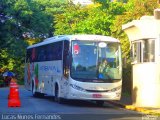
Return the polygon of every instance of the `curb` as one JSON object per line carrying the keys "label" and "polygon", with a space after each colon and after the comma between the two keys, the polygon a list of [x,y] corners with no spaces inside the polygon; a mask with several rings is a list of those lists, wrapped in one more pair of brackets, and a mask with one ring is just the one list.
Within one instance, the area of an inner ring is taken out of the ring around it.
{"label": "curb", "polygon": [[126,105],[115,101],[107,101],[107,103],[109,103],[122,108],[125,108]]}
{"label": "curb", "polygon": [[130,110],[140,112],[146,114],[148,114],[160,116],[160,111],[157,111],[153,110],[140,107],[136,107],[132,105],[125,105],[125,104],[114,101],[106,101],[109,103],[119,107],[124,108],[128,110]]}

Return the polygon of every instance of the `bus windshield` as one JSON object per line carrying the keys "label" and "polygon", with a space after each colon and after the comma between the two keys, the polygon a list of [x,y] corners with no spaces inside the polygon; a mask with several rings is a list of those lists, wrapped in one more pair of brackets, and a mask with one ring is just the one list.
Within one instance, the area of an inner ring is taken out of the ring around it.
{"label": "bus windshield", "polygon": [[72,42],[72,55],[71,72],[71,76],[73,79],[85,82],[113,82],[121,80],[121,57],[120,44],[116,42],[112,42],[92,41],[83,41],[75,40],[73,41]]}

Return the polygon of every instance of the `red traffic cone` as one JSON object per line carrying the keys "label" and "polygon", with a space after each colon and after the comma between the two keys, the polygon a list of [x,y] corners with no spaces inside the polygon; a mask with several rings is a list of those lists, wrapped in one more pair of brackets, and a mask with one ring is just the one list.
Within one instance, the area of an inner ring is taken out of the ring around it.
{"label": "red traffic cone", "polygon": [[8,99],[10,99],[10,95],[12,94],[13,88],[14,85],[18,85],[17,84],[16,82],[11,80],[9,87],[10,86],[9,96],[8,94]]}
{"label": "red traffic cone", "polygon": [[16,83],[12,83],[11,85],[10,83],[10,90],[9,94],[8,107],[20,107],[21,105],[21,104],[19,96],[19,88],[17,84]]}

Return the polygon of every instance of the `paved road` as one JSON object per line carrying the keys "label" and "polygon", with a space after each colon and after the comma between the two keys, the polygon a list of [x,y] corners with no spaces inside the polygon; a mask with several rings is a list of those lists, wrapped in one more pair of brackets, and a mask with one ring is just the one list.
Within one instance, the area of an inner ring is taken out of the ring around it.
{"label": "paved road", "polygon": [[22,106],[19,108],[8,108],[7,103],[8,105],[8,101],[7,97],[9,92],[9,88],[0,88],[0,119],[6,120],[7,119],[34,119],[41,120],[39,119],[46,120],[44,119],[52,120],[50,119],[73,120],[122,120],[141,120],[146,116],[136,112],[123,109],[108,103],[105,103],[104,107],[98,107],[94,102],[84,101],[66,101],[65,104],[59,104],[55,102],[51,96],[46,96],[43,98],[36,98],[32,97],[32,95],[30,91],[25,90],[24,86],[20,87],[20,97]]}

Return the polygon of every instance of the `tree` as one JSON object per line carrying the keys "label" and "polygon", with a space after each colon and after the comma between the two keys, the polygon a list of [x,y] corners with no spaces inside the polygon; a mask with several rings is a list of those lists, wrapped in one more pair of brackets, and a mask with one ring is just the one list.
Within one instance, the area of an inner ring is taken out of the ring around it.
{"label": "tree", "polygon": [[123,6],[125,6],[125,12],[121,15],[116,16],[116,19],[114,20],[114,24],[112,24],[111,29],[111,35],[121,40],[123,53],[123,57],[125,57],[126,56],[128,61],[127,62],[129,65],[130,63],[130,50],[127,48],[131,48],[130,47],[129,41],[127,36],[124,32],[123,30],[122,32],[122,25],[136,19],[138,19],[144,15],[153,15],[153,10],[158,7],[157,0],[145,0],[141,1],[137,0],[129,0],[129,2]]}
{"label": "tree", "polygon": [[[98,3],[96,4],[87,6],[75,5],[71,3],[67,6],[65,8],[63,13],[55,16],[55,27],[56,29],[55,34],[72,34],[79,33],[92,34],[111,35],[111,32],[110,27],[113,23],[114,18],[115,20],[115,15],[122,14],[124,10],[123,5],[121,2],[118,2],[114,3],[106,1],[107,2],[103,2],[102,1],[103,5]],[[109,7],[104,7],[106,5]]]}
{"label": "tree", "polygon": [[122,25],[132,21],[132,20],[139,19],[144,15],[153,15],[153,10],[158,7],[157,0],[129,0],[127,4],[125,4],[125,12],[121,15],[116,16],[116,20],[115,18],[114,23],[111,27],[111,32],[112,36],[116,37],[116,38],[120,39],[122,46],[122,57],[127,59],[125,68],[123,68],[123,85],[128,87],[123,87],[123,90],[129,92],[131,92],[131,83],[132,85],[131,78],[131,68],[130,51],[130,44],[127,36],[122,29]]}
{"label": "tree", "polygon": [[59,2],[58,0],[51,1],[53,0],[23,0],[1,0],[0,3],[0,55],[0,59],[1,61],[0,66],[1,72],[3,72],[5,68],[9,68],[11,70],[18,71],[16,72],[20,74],[20,78],[22,81],[24,72],[23,71],[24,67],[25,55],[25,50],[28,45],[28,41],[30,43],[34,43],[40,41],[45,38],[53,36],[54,30],[54,22],[53,24],[54,17],[53,15],[57,13],[61,12],[61,5],[66,3]]}

